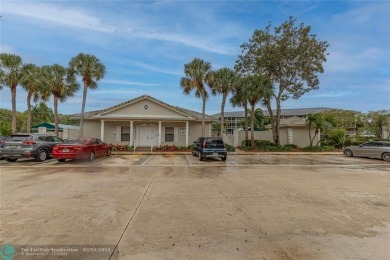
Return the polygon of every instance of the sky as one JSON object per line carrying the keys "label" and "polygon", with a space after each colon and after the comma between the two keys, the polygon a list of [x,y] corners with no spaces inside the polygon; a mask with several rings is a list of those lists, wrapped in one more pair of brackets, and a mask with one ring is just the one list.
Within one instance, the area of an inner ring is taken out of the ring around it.
{"label": "sky", "polygon": [[[249,40],[256,29],[264,29],[269,22],[276,27],[293,16],[300,23],[311,26],[311,33],[316,34],[318,39],[329,43],[327,61],[324,65],[324,73],[320,74],[320,88],[306,94],[297,100],[291,99],[282,103],[282,108],[330,107],[365,112],[372,110],[390,109],[390,1],[254,1],[220,1],[216,0],[190,1],[121,1],[117,0],[95,1],[33,1],[1,0],[0,5],[0,52],[20,55],[25,63],[33,63],[39,66],[57,64],[67,66],[72,57],[81,52],[94,55],[106,66],[106,75],[98,84],[98,89],[88,91],[86,111],[103,109],[146,94],[172,105],[201,112],[202,102],[194,94],[184,95],[179,82],[184,75],[184,65],[194,58],[200,58],[211,63],[213,70],[225,67],[233,68],[238,56],[241,52],[240,45]],[[62,115],[81,112],[82,90],[59,105],[59,111]],[[220,113],[222,95],[210,96],[206,105],[206,114]],[[6,87],[0,91],[0,108],[12,109],[10,89]],[[17,92],[17,111],[26,111],[26,92],[18,85]],[[224,111],[238,111],[243,109],[232,107],[228,101]],[[47,104],[53,108],[52,98]]]}

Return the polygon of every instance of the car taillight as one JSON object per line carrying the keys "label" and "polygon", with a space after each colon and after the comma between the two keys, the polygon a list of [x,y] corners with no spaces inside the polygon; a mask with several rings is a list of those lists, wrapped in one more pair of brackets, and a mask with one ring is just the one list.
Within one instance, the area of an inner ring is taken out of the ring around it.
{"label": "car taillight", "polygon": [[2,140],[1,139],[0,144],[5,144],[5,142],[6,141]]}
{"label": "car taillight", "polygon": [[22,142],[24,143],[22,144],[33,145],[31,144],[36,144],[36,142],[35,141],[31,141],[30,139],[30,141],[26,140]]}

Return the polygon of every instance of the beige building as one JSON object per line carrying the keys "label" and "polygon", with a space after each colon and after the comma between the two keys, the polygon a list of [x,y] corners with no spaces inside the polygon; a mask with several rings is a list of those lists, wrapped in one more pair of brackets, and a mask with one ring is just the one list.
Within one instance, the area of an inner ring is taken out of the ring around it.
{"label": "beige building", "polygon": [[[85,113],[84,124],[84,136],[99,138],[107,143],[128,145],[138,147],[147,147],[163,145],[187,146],[191,144],[195,141],[202,135],[202,114],[197,112],[170,105],[147,95],[144,95],[109,108]],[[206,136],[211,136],[211,125],[217,118],[206,115]],[[81,115],[73,115],[72,118],[79,118]]]}
{"label": "beige building", "polygon": [[[307,123],[305,118],[297,117],[291,117],[287,118],[281,119],[280,124],[280,144],[283,145],[290,144],[294,144],[300,147],[306,147],[310,145],[309,130]],[[264,140],[273,141],[273,137],[270,125],[266,126],[267,131],[255,131],[255,140]],[[245,130],[235,130],[233,137],[233,146],[240,146],[242,141],[245,139]],[[320,132],[316,137],[314,141],[315,146],[320,139]],[[315,129],[311,129],[311,135],[313,139],[315,133]],[[248,134],[250,140],[250,130]]]}

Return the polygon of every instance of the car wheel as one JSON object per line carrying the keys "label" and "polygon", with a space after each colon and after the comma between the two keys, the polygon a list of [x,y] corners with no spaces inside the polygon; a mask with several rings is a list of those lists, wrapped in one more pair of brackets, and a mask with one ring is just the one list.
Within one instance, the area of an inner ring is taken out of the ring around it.
{"label": "car wheel", "polygon": [[36,159],[36,161],[40,162],[44,161],[48,158],[48,154],[46,150],[40,150],[37,155],[35,159]]}
{"label": "car wheel", "polygon": [[347,149],[344,151],[344,155],[348,157],[352,157],[353,156],[353,152],[349,149]]}
{"label": "car wheel", "polygon": [[201,152],[198,152],[198,155],[199,161],[203,161],[204,159],[201,154]]}
{"label": "car wheel", "polygon": [[14,162],[17,161],[17,158],[6,158],[6,161],[10,162]]}
{"label": "car wheel", "polygon": [[91,152],[88,157],[89,162],[90,161],[93,161],[95,158],[95,153],[93,152]]}
{"label": "car wheel", "polygon": [[382,159],[385,161],[390,162],[390,153],[386,153],[388,152],[384,153],[382,156]]}
{"label": "car wheel", "polygon": [[67,160],[65,159],[57,159],[58,162],[65,162]]}
{"label": "car wheel", "polygon": [[227,157],[222,157],[222,161],[226,161]]}

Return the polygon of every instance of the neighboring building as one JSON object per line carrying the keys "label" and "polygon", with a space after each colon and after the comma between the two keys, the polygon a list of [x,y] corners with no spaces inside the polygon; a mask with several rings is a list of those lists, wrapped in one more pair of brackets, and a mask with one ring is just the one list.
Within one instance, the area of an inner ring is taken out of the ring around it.
{"label": "neighboring building", "polygon": [[[84,136],[98,137],[105,142],[116,144],[126,144],[139,147],[147,147],[166,144],[180,146],[187,146],[196,141],[198,137],[202,135],[202,114],[197,112],[175,106],[170,105],[147,95],[143,95],[106,109],[95,111],[85,113],[84,124]],[[206,136],[211,136],[211,124],[219,119],[206,115]],[[70,116],[75,119],[80,119],[80,114]]]}
{"label": "neighboring building", "polygon": [[[65,139],[78,137],[79,135],[79,126],[60,124],[58,124],[58,127],[59,137]],[[41,133],[46,133],[53,134],[54,136],[55,130],[55,124],[46,122],[31,127],[32,132]]]}
{"label": "neighboring building", "polygon": [[[283,119],[291,118],[292,117],[296,117],[306,119],[308,114],[314,114],[327,111],[336,110],[333,108],[320,107],[318,108],[308,108],[286,109],[281,109],[281,114],[280,118]],[[244,111],[238,111],[236,112],[226,112],[225,111],[224,116],[227,122],[227,125],[225,126],[226,134],[233,134],[234,130],[239,129],[238,125],[240,121],[244,120],[245,116],[245,115]],[[268,111],[263,109],[263,112],[264,116],[269,116],[269,115]],[[218,113],[213,115],[213,116],[219,118],[220,120],[220,113]],[[273,110],[273,114],[275,115],[277,111]]]}

